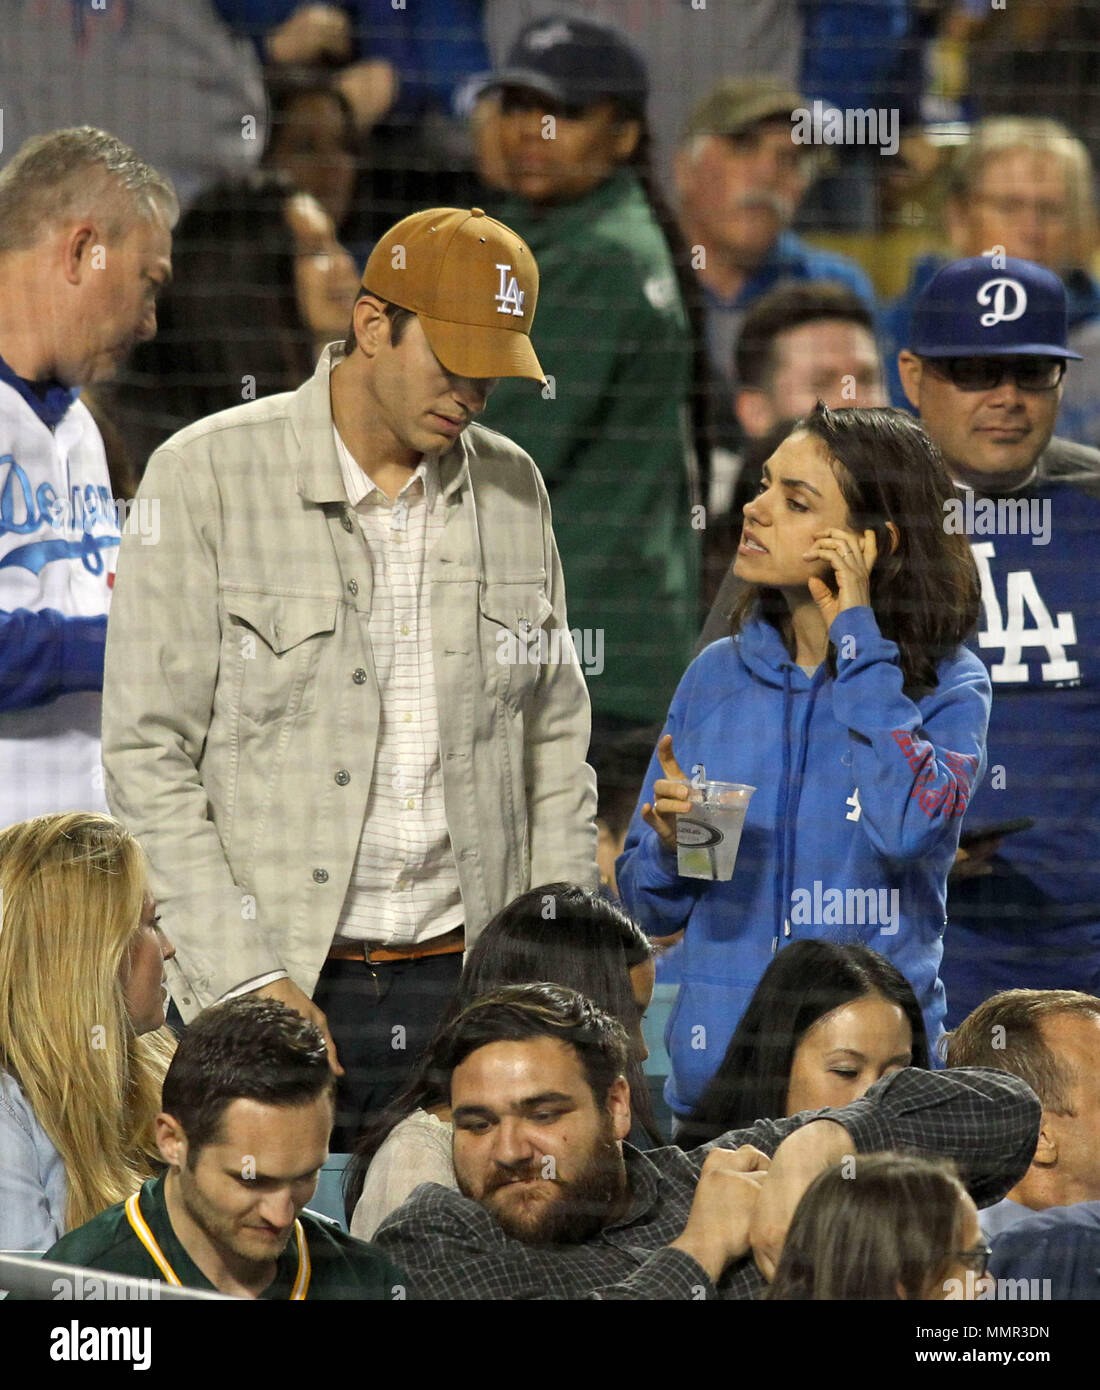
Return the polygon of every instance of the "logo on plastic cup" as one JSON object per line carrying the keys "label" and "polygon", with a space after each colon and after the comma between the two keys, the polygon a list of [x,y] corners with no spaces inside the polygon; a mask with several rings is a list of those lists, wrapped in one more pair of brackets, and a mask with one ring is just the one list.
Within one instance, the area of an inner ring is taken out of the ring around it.
{"label": "logo on plastic cup", "polygon": [[713,826],[699,821],[681,816],[677,824],[677,844],[689,847],[709,847],[717,845],[725,838],[722,832]]}

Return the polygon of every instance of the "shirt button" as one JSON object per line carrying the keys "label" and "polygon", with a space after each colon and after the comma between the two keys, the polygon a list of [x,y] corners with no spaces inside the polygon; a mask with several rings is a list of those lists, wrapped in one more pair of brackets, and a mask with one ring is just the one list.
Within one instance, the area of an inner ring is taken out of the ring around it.
{"label": "shirt button", "polygon": [[405,636],[409,635],[410,629],[408,623],[403,623],[400,628],[401,635]]}
{"label": "shirt button", "polygon": [[350,533],[353,529],[353,523],[350,515],[346,512],[344,512],[341,517],[341,524],[344,530]]}
{"label": "shirt button", "polygon": [[337,785],[342,786],[347,786],[351,779],[350,773],[345,769],[341,769],[336,772],[334,779]]}
{"label": "shirt button", "polygon": [[410,798],[406,802],[406,809],[415,809],[416,805],[415,799]]}
{"label": "shirt button", "polygon": [[361,685],[366,682],[368,676],[364,668],[356,668],[353,672],[352,678],[355,684]]}
{"label": "shirt button", "polygon": [[322,868],[316,868],[313,872],[312,876],[314,881],[320,884],[327,882],[329,876],[327,871]]}
{"label": "shirt button", "polygon": [[410,712],[406,712],[403,716],[403,722],[408,723],[413,722],[413,714]]}
{"label": "shirt button", "polygon": [[347,585],[347,590],[352,596],[356,596],[359,591],[359,586],[357,580],[351,579]]}

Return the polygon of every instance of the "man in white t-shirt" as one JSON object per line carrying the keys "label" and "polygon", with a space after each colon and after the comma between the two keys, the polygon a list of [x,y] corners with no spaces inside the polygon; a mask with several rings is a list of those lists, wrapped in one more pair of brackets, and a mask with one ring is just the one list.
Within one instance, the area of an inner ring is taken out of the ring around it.
{"label": "man in white t-shirt", "polygon": [[[136,342],[156,333],[155,296],[170,276],[171,228],[179,211],[171,185],[117,138],[88,126],[52,132],[27,141],[0,174],[0,826],[48,812],[76,809],[106,810],[100,756],[101,688],[107,614],[123,518],[112,495],[102,440],[88,411],[78,398],[80,388],[111,376]],[[143,539],[154,540],[152,514],[144,517]]]}

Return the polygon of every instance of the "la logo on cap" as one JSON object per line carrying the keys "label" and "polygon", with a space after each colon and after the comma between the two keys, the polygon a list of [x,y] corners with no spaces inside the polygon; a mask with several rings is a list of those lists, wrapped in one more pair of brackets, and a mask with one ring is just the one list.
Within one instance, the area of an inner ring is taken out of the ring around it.
{"label": "la logo on cap", "polygon": [[510,314],[514,316],[523,316],[523,308],[525,292],[519,288],[516,276],[512,274],[509,279],[507,274],[513,269],[510,264],[495,263],[499,273],[499,291],[493,298],[497,304],[497,313]]}
{"label": "la logo on cap", "polygon": [[572,32],[567,22],[552,20],[545,25],[532,30],[527,37],[526,44],[528,48],[536,51],[548,49],[557,45],[568,42],[572,37]]}
{"label": "la logo on cap", "polygon": [[[980,306],[992,305],[991,309],[979,317],[981,325],[988,328],[1003,322],[1011,322],[1021,317],[1027,308],[1027,294],[1025,288],[1018,280],[1006,277],[998,277],[985,282],[977,291],[976,298]],[[1012,296],[1006,307],[1010,291]]]}

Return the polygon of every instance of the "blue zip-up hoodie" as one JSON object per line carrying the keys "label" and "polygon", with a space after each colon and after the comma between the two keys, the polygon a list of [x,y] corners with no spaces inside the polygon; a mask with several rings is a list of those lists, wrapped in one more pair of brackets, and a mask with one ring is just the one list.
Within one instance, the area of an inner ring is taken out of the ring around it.
{"label": "blue zip-up hoodie", "polygon": [[933,1046],[943,1030],[944,991],[938,975],[945,918],[946,881],[971,789],[983,771],[992,686],[982,662],[963,647],[939,664],[939,685],[915,704],[904,692],[898,647],[883,637],[869,606],[841,611],[828,632],[837,652],[837,677],[830,679],[824,662],[811,679],[792,661],[776,628],[757,618],[737,636],[713,643],[694,660],[679,685],[666,722],[678,763],[689,777],[702,764],[708,777],[754,785],[733,877],[727,884],[679,877],[676,859],[640,817],[661,771],[655,752],[616,873],[621,899],[652,937],[666,937],[686,928],[680,955],[683,982],[665,1034],[673,1069],[665,1094],[675,1114],[688,1115],[719,1063],[753,992],[777,948],[800,936],[862,942],[892,960],[916,990]]}

